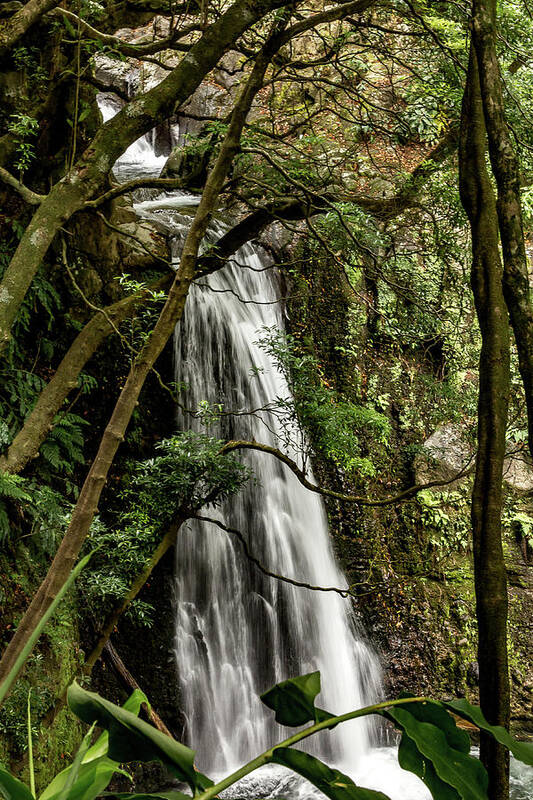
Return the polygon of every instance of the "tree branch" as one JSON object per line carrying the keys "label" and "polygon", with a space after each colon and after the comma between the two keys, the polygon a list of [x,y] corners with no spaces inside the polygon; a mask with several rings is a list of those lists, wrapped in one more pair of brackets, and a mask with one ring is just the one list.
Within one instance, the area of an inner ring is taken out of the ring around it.
{"label": "tree branch", "polygon": [[4,168],[0,166],[0,181],[1,181],[13,189],[30,205],[39,205],[46,199],[46,195],[37,194],[27,187]]}
{"label": "tree branch", "polygon": [[242,533],[238,530],[227,526],[220,521],[215,519],[196,514],[191,518],[201,521],[210,523],[221,529],[221,530],[234,536],[238,539],[242,547],[247,560],[256,566],[261,573],[276,580],[301,588],[305,588],[313,591],[328,592],[332,592],[340,595],[345,598],[351,596],[358,597],[349,588],[343,589],[336,587],[315,585],[305,582],[296,580],[280,574],[275,573],[267,569],[250,551],[247,543]]}
{"label": "tree branch", "polygon": [[252,441],[236,441],[227,442],[221,449],[221,453],[250,449],[270,454],[286,465],[304,487],[313,492],[329,497],[363,506],[380,507],[408,501],[421,491],[427,489],[447,486],[468,475],[473,471],[473,466],[468,465],[451,478],[446,480],[436,480],[421,484],[417,484],[391,497],[374,499],[356,495],[351,495],[325,488],[313,483],[307,478],[306,474],[295,461],[278,449],[272,446]]}
{"label": "tree branch", "polygon": [[66,17],[80,27],[81,31],[85,32],[91,38],[111,47],[115,50],[128,57],[139,58],[144,55],[151,55],[169,49],[188,51],[191,46],[179,45],[177,40],[200,28],[196,25],[188,26],[180,31],[176,31],[166,38],[140,44],[133,44],[117,37],[98,30],[69,10],[62,8],[55,8],[52,13],[53,16]]}

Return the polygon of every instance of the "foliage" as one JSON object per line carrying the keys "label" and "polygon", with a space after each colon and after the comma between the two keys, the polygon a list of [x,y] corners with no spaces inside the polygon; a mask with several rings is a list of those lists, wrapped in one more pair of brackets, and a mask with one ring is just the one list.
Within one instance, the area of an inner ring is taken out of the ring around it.
{"label": "foliage", "polygon": [[421,520],[429,534],[428,543],[433,549],[438,560],[455,551],[464,551],[469,547],[471,528],[468,513],[468,500],[465,491],[451,491],[443,493],[437,493],[430,490],[422,490],[417,495],[417,502],[421,511]]}
{"label": "foliage", "polygon": [[374,448],[386,445],[390,431],[390,424],[387,418],[372,406],[357,405],[342,399],[328,384],[314,355],[299,353],[295,338],[276,329],[265,329],[260,343],[272,357],[284,375],[291,391],[291,396],[277,398],[276,403],[282,414],[282,423],[285,436],[290,443],[300,424],[305,431],[312,431],[314,444],[320,452],[347,473],[355,473],[363,476],[374,475],[375,469],[370,457],[363,454],[363,443],[370,440]]}
{"label": "foliage", "polygon": [[[121,768],[118,762],[109,757],[109,736],[107,732],[102,732],[93,745],[90,744],[94,728],[94,724],[85,737],[72,764],[57,774],[45,789],[39,794],[39,800],[93,800],[103,792],[115,774],[122,774],[129,778],[129,774]],[[0,794],[7,800],[31,800],[35,797],[24,784],[0,766]],[[134,718],[138,715],[142,705],[149,705],[146,696],[139,690],[135,690],[122,707]]]}
{"label": "foliage", "polygon": [[[28,743],[28,723],[24,716],[24,711],[27,706],[28,696],[32,688],[31,682],[25,678],[21,678],[16,684],[0,711],[0,732],[4,735],[9,735],[15,750],[21,752],[25,749]],[[31,707],[30,723],[33,736],[39,732],[37,722],[49,709],[53,700],[52,692],[47,688],[41,686],[38,692],[34,692]],[[30,657],[28,666],[32,666],[35,662],[42,661],[42,656],[38,654]]]}
{"label": "foliage", "polygon": [[[217,506],[236,493],[251,476],[250,471],[232,456],[219,453],[223,443],[212,437],[192,432],[178,434],[156,445],[157,455],[145,461],[131,464],[129,472],[124,479],[125,485],[118,499],[123,510],[108,528],[101,523],[93,528],[88,547],[99,547],[91,570],[87,571],[83,579],[84,590],[93,612],[100,616],[126,594],[132,581],[141,571],[153,553],[174,517],[181,511],[192,514],[204,505]],[[137,624],[151,625],[153,609],[148,604],[136,599],[128,613]]]}
{"label": "foliage", "polygon": [[16,148],[16,159],[14,165],[21,175],[28,169],[35,156],[35,152],[33,140],[37,134],[39,125],[37,120],[25,114],[16,113],[11,115],[11,121],[8,126],[8,131],[13,134]]}
{"label": "foliage", "polygon": [[[482,763],[471,754],[469,735],[457,727],[453,713],[493,736],[525,764],[533,766],[533,744],[515,741],[505,729],[489,725],[480,710],[465,700],[443,702],[407,695],[336,716],[315,707],[315,699],[320,690],[320,672],[315,672],[284,681],[263,694],[261,698],[275,713],[279,724],[299,728],[306,723],[310,724],[267,750],[216,784],[194,767],[194,751],[138,718],[140,706],[147,699],[136,691],[122,708],[74,683],[68,690],[68,702],[72,711],[91,727],[71,765],[58,775],[40,796],[38,800],[92,800],[105,789],[113,774],[120,771],[119,764],[138,760],[162,762],[174,777],[188,785],[198,800],[209,800],[254,770],[268,763],[280,764],[305,777],[332,800],[389,800],[383,793],[357,786],[350,777],[328,766],[317,758],[292,747],[319,731],[330,729],[346,721],[377,714],[390,721],[401,734],[399,753],[401,767],[417,775],[426,784],[434,800],[487,800],[488,776]],[[29,800],[32,796],[27,787],[4,769],[0,767],[0,791],[6,800]],[[183,800],[190,795],[174,791],[163,795],[120,795],[135,800],[164,797],[168,800]],[[91,747],[90,742],[96,724],[105,730]]]}
{"label": "foliage", "polygon": [[20,654],[17,658],[10,672],[5,679],[0,685],[0,707],[8,694],[18,674],[26,662],[36,643],[51,617],[53,616],[65,595],[74,583],[81,572],[91,559],[92,553],[80,560],[56,595],[51,603],[28,638]]}
{"label": "foliage", "polygon": [[[51,280],[42,270],[37,275],[19,312],[7,353],[2,365],[0,392],[0,448],[5,449],[13,439],[31,412],[50,375],[50,364],[56,352],[57,342],[54,327],[62,307],[61,296]],[[33,463],[33,473],[42,481],[50,483],[60,475],[69,493],[73,494],[73,487],[64,477],[73,475],[77,465],[84,463],[84,431],[89,423],[66,406],[54,418],[51,429],[39,451],[40,457]],[[78,378],[78,395],[86,394],[95,388],[95,380],[82,372]],[[42,324],[39,339],[35,342],[34,329],[37,317]],[[37,364],[43,358],[46,366],[36,369]],[[26,368],[30,361],[32,368]]]}

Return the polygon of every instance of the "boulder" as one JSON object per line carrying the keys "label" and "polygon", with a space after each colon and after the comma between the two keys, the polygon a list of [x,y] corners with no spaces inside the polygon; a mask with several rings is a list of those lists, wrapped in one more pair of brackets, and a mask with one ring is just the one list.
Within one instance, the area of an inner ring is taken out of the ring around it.
{"label": "boulder", "polygon": [[[438,427],[424,443],[421,451],[416,457],[414,463],[416,483],[427,483],[435,480],[448,481],[463,470],[473,464],[474,452],[472,446],[468,443],[461,427],[453,423],[444,423]],[[524,444],[507,443],[509,455],[505,458],[503,479],[506,485],[514,491],[525,493],[533,491],[533,466]],[[458,482],[453,482],[446,488],[453,488]]]}
{"label": "boulder", "polygon": [[461,428],[453,423],[446,423],[439,426],[423,444],[421,452],[416,456],[414,464],[416,480],[417,483],[425,483],[437,480],[448,481],[467,467],[471,461],[473,456],[472,449],[466,441]]}

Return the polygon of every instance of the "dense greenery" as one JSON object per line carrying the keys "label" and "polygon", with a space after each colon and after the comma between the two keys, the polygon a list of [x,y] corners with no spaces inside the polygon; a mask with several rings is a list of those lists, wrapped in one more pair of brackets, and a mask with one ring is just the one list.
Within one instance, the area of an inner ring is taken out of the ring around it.
{"label": "dense greenery", "polygon": [[[401,674],[396,688],[477,696],[490,722],[508,726],[510,714],[527,729],[530,720],[531,648],[528,628],[533,519],[530,496],[533,443],[533,320],[525,246],[533,218],[532,13],[527,0],[440,2],[396,0],[304,4],[277,0],[179,3],[33,0],[0,7],[0,349],[0,606],[2,611],[0,679],[6,678],[48,613],[79,554],[95,551],[62,618],[56,617],[0,713],[1,759],[24,758],[27,693],[38,759],[46,762],[48,742],[65,738],[71,751],[79,730],[57,711],[62,691],[100,639],[129,624],[147,642],[157,624],[158,610],[141,590],[184,521],[206,506],[228,502],[253,476],[208,430],[229,408],[199,403],[206,434],[174,431],[176,391],[168,342],[181,316],[192,284],[258,236],[274,254],[288,331],[259,330],[260,342],[285,378],[291,395],[272,399],[270,411],[281,421],[278,455],[288,454],[313,472],[325,493],[337,550],[359,595],[358,608]],[[142,229],[133,211],[134,187],[123,196],[112,170],[115,161],[136,139],[152,131],[156,149],[169,147],[174,122],[187,129],[164,169],[175,183],[153,184],[158,190],[184,187],[204,194],[178,258],[155,223]],[[474,470],[455,485],[451,468],[426,447],[429,435],[451,429]],[[433,779],[445,800],[484,796],[442,787],[405,729],[400,757]],[[501,775],[493,775],[483,733],[481,758],[490,771],[490,800],[506,798],[504,751],[497,748]],[[206,227],[221,205],[231,225],[221,240],[202,250]],[[97,92],[110,91],[120,112],[103,126]],[[320,787],[337,800],[334,776],[315,764]],[[279,756],[304,772],[312,762],[295,752]],[[93,760],[87,738],[70,774]],[[463,735],[452,733],[451,749],[465,750]],[[67,798],[65,785],[41,796]],[[407,725],[417,727],[417,712],[405,710]],[[58,712],[57,736],[46,727]],[[353,787],[343,797],[370,797]],[[508,702],[508,650],[513,692]],[[505,628],[510,595],[509,648]]]}

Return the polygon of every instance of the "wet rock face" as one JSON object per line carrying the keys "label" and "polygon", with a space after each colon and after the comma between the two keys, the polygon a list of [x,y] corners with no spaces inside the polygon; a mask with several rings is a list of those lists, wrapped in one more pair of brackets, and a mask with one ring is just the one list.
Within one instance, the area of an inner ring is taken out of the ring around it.
{"label": "wet rock face", "polygon": [[[445,423],[437,428],[431,436],[424,442],[422,451],[415,460],[414,465],[417,484],[438,480],[443,481],[449,481],[459,473],[472,467],[474,462],[474,450],[467,441],[460,426],[450,423]],[[507,486],[511,489],[518,492],[529,492],[533,490],[533,466],[524,446],[508,443],[508,455],[505,461],[503,479]]]}

